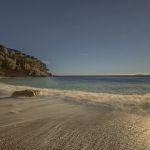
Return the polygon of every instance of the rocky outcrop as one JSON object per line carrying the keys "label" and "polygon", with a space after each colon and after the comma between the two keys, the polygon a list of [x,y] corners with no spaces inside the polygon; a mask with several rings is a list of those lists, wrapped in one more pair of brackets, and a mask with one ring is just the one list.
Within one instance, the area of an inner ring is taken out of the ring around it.
{"label": "rocky outcrop", "polygon": [[20,51],[9,48],[4,47],[6,46],[0,45],[0,76],[14,77],[23,76],[41,77],[45,76],[49,76],[53,75],[48,71],[46,64],[41,61],[33,56],[28,55]]}
{"label": "rocky outcrop", "polygon": [[25,97],[23,96],[28,97],[38,96],[40,92],[39,90],[23,90],[21,91],[16,91],[10,96],[13,97]]}

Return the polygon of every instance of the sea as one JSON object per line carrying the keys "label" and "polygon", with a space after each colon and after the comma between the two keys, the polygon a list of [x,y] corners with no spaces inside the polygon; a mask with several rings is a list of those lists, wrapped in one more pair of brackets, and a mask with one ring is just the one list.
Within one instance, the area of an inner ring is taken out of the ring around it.
{"label": "sea", "polygon": [[143,95],[149,93],[150,93],[150,76],[58,76],[56,77],[41,77],[43,78],[38,77],[36,78],[30,77],[22,78],[24,77],[16,78],[1,78],[0,81],[1,85],[0,86],[3,84],[19,86],[28,86],[37,88],[54,89],[63,90],[80,91],[98,93],[120,94],[125,95],[129,95],[136,94]]}

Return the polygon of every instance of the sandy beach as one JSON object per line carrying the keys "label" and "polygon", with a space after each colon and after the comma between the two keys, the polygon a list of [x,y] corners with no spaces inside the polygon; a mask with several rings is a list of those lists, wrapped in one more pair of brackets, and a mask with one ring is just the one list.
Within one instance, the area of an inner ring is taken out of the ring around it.
{"label": "sandy beach", "polygon": [[[104,101],[99,102],[99,105],[95,105],[92,103],[87,103],[85,100],[81,101],[75,101],[75,94],[74,99],[68,96],[69,92],[65,95],[58,94],[58,90],[57,92],[52,92],[55,94],[44,97],[22,98],[0,98],[0,149],[3,150],[71,150],[150,150],[150,127],[149,104],[149,97],[147,97],[147,101],[143,104],[136,103],[134,104],[138,106],[132,106],[132,102],[124,103],[116,109],[114,104],[109,102],[104,103]],[[78,99],[82,96],[78,94]],[[62,95],[64,96],[62,99]],[[93,98],[95,97],[91,95]],[[124,106],[124,108],[120,108]]]}

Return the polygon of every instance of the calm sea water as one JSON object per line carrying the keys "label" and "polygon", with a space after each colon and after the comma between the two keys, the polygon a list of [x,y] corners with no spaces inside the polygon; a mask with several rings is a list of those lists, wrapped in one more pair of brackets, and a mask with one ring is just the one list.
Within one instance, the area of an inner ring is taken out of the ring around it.
{"label": "calm sea water", "polygon": [[72,90],[85,91],[101,93],[105,93],[122,94],[143,94],[150,93],[150,77],[146,76],[145,77],[127,76],[63,76],[59,77],[55,77],[37,78],[14,78],[0,79],[0,82],[5,83],[16,85],[23,85],[36,87],[41,88],[48,88],[59,89]]}

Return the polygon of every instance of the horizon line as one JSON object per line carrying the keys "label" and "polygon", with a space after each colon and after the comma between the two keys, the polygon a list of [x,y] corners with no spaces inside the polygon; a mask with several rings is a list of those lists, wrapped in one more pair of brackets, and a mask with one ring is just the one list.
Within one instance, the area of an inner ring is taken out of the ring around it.
{"label": "horizon line", "polygon": [[91,75],[90,74],[88,75],[56,75],[58,74],[52,76],[150,76],[150,74],[108,74],[94,75],[95,74]]}

